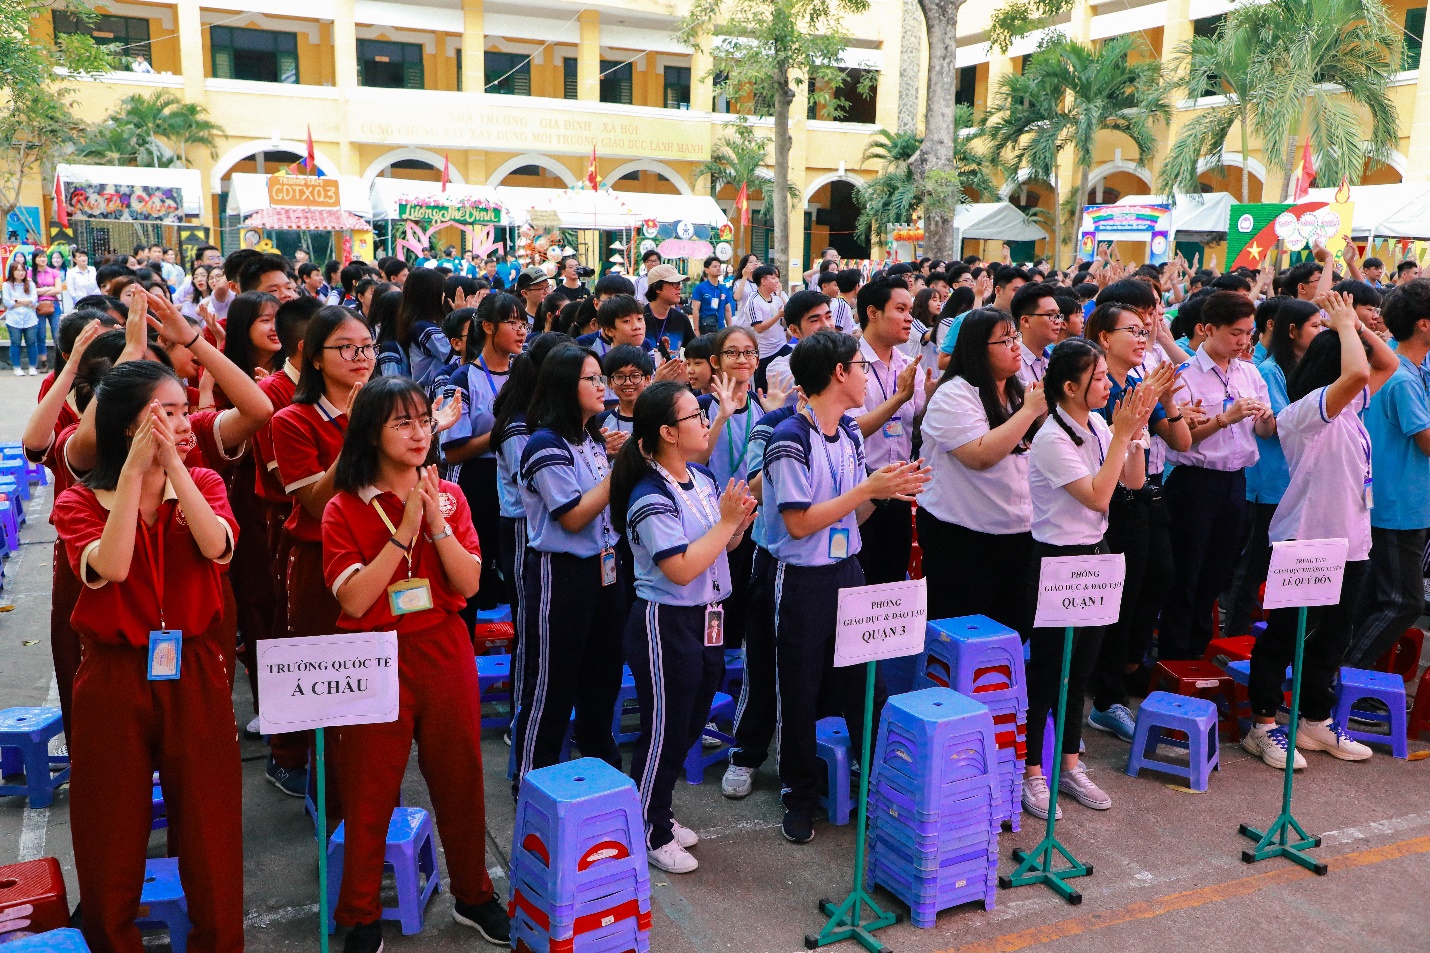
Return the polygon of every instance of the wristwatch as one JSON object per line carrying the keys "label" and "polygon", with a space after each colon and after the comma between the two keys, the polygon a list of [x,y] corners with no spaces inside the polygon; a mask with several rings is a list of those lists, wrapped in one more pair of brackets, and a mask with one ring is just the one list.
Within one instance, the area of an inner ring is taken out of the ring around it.
{"label": "wristwatch", "polygon": [[434,536],[428,536],[429,542],[434,543],[453,535],[450,525],[447,525],[440,533]]}

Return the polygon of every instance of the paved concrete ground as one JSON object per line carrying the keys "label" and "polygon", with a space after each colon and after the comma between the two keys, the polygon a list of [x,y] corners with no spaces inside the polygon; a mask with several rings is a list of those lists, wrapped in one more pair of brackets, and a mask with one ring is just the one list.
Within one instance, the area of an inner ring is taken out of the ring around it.
{"label": "paved concrete ground", "polygon": [[[1315,854],[1329,862],[1331,874],[1319,879],[1279,859],[1247,867],[1238,859],[1247,842],[1236,834],[1239,821],[1265,825],[1278,811],[1281,776],[1229,745],[1208,794],[1185,793],[1151,778],[1131,779],[1121,773],[1128,749],[1106,735],[1091,733],[1086,761],[1116,802],[1113,810],[1098,814],[1069,803],[1059,835],[1078,858],[1096,865],[1095,875],[1080,882],[1086,901],[1072,908],[1040,886],[999,892],[993,912],[974,906],[945,912],[931,931],[900,924],[879,934],[897,952],[1046,950],[1053,953],[1156,949],[1160,953],[1295,948],[1301,953],[1429,950],[1430,940],[1421,906],[1430,889],[1430,763],[1376,755],[1368,764],[1344,764],[1315,753],[1297,785],[1295,813],[1309,831],[1323,834],[1325,845]],[[653,949],[659,953],[788,953],[802,949],[802,937],[822,925],[813,905],[820,897],[842,897],[850,886],[854,829],[818,824],[815,842],[798,848],[781,840],[775,778],[768,768],[759,774],[756,792],[743,803],[721,798],[715,768],[700,787],[678,783],[676,811],[702,837],[699,872],[682,878],[653,872]],[[247,942],[255,952],[317,948],[316,871],[312,832],[299,801],[281,795],[263,780],[264,747],[247,740],[244,744]],[[45,521],[49,500],[32,503],[20,554],[9,560],[1,603],[15,608],[0,615],[0,699],[5,706],[55,703],[48,639],[51,528]],[[21,798],[0,799],[0,863],[51,854],[60,858],[76,902],[66,793],[49,810],[27,810]],[[494,733],[485,742],[491,851],[487,860],[505,898],[503,867],[514,812],[505,787],[506,748]],[[405,938],[389,923],[387,941],[394,953],[486,948],[475,935],[451,922],[449,894],[433,899],[422,934]],[[37,379],[0,378],[0,439],[16,439],[33,404]],[[1002,871],[1010,871],[1009,848],[1034,846],[1042,825],[1027,817],[1021,833],[1001,836]],[[406,804],[430,805],[414,756],[404,788]],[[246,682],[240,677],[233,701],[241,724],[252,716]],[[150,842],[152,856],[165,849],[162,832]],[[881,890],[880,902],[902,909]]]}

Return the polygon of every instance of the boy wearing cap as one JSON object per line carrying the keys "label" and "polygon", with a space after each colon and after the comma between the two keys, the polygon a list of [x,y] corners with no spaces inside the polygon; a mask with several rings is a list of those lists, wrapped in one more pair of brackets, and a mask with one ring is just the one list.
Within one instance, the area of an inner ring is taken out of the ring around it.
{"label": "boy wearing cap", "polygon": [[550,291],[551,285],[549,277],[540,266],[532,266],[522,270],[516,280],[516,292],[525,304],[526,318],[530,329],[537,329],[537,315],[541,304]]}
{"label": "boy wearing cap", "polygon": [[693,339],[695,334],[688,315],[679,306],[683,282],[688,279],[671,264],[658,264],[647,273],[646,304],[644,311],[647,334],[647,348],[659,348],[666,357],[674,355],[684,341]]}

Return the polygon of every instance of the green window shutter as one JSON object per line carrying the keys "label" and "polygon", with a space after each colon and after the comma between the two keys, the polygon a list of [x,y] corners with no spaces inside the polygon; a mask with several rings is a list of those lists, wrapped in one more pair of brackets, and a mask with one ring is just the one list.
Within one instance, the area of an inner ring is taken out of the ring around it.
{"label": "green window shutter", "polygon": [[212,48],[212,69],[214,78],[233,79],[233,59],[231,47],[214,44]]}
{"label": "green window shutter", "polygon": [[277,55],[279,83],[294,84],[299,83],[298,64],[296,53],[280,52]]}
{"label": "green window shutter", "polygon": [[1406,10],[1402,69],[1407,70],[1415,70],[1419,68],[1425,28],[1426,16],[1426,7]]}
{"label": "green window shutter", "polygon": [[530,83],[531,79],[529,58],[508,78],[515,95],[526,96],[531,96]]}
{"label": "green window shutter", "polygon": [[576,58],[568,57],[563,59],[564,99],[575,100],[579,98],[578,87],[578,74]]}
{"label": "green window shutter", "polygon": [[409,89],[424,89],[424,68],[420,58],[414,62],[410,60],[405,61],[403,65],[403,87]]}

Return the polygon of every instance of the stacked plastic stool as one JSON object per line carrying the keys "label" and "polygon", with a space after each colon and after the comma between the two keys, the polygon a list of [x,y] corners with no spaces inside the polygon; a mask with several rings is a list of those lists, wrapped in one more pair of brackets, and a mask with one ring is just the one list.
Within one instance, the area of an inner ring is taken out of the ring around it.
{"label": "stacked plastic stool", "polygon": [[0,867],[0,932],[23,930],[38,933],[60,929],[69,925],[70,913],[63,874],[56,857],[45,857]]}
{"label": "stacked plastic stool", "polygon": [[816,756],[825,763],[827,770],[827,787],[825,797],[821,800],[831,823],[840,826],[848,824],[853,806],[851,794],[850,747],[851,740],[843,717],[834,716],[816,721]]}
{"label": "stacked plastic stool", "polygon": [[[399,921],[403,935],[412,935],[422,931],[425,906],[440,886],[432,821],[427,812],[421,808],[399,806],[393,811],[385,839],[384,868],[393,870],[399,906],[382,908],[380,919]],[[329,839],[328,856],[329,934],[336,931],[336,922],[334,918],[342,883],[345,846],[345,822],[340,824]]]}
{"label": "stacked plastic stool", "polygon": [[5,944],[7,953],[89,953],[89,949],[79,929],[63,928],[33,936],[17,939]]}
{"label": "stacked plastic stool", "polygon": [[[1404,759],[1408,758],[1408,729],[1405,684],[1400,674],[1343,667],[1340,672],[1337,700],[1333,718],[1351,738],[1366,743],[1389,745],[1395,758]],[[1355,704],[1368,699],[1378,700],[1387,707],[1388,715],[1357,708]],[[1353,726],[1351,718],[1359,721],[1376,722],[1386,726],[1388,733],[1361,730]]]}
{"label": "stacked plastic stool", "polygon": [[177,858],[154,858],[146,861],[138,916],[135,924],[140,930],[167,929],[172,953],[185,953],[191,927],[186,899],[180,878]]}
{"label": "stacked plastic stool", "polygon": [[638,713],[639,707],[634,677],[628,665],[623,668],[622,680],[616,701],[613,717],[612,733],[618,745],[632,743],[639,738],[639,729],[627,732],[623,729],[628,704],[632,706],[632,712]]}
{"label": "stacked plastic stool", "polygon": [[630,778],[599,759],[585,758],[529,772],[523,781],[517,806],[511,858],[511,926],[513,949],[541,953],[648,953],[650,946],[650,881],[647,866],[644,820],[638,791]]}
{"label": "stacked plastic stool", "polygon": [[29,807],[48,807],[53,801],[55,790],[69,781],[70,772],[68,756],[53,756],[49,754],[49,740],[64,731],[60,708],[18,707],[0,711],[0,759],[0,773],[11,775],[23,772],[26,783],[17,785],[0,785],[0,796],[27,795]]}
{"label": "stacked plastic stool", "polygon": [[[1140,770],[1150,769],[1184,778],[1193,791],[1208,791],[1211,770],[1219,770],[1218,711],[1216,705],[1207,699],[1155,691],[1145,698],[1137,713],[1135,730],[1126,772],[1129,776],[1136,777]],[[1187,765],[1157,757],[1160,744],[1187,750],[1189,759]]]}
{"label": "stacked plastic stool", "polygon": [[[483,704],[505,702],[509,707],[512,703],[511,666],[512,659],[509,654],[477,655],[475,660],[478,677],[480,698]],[[507,728],[513,719],[509,713],[482,717],[482,728]]]}
{"label": "stacked plastic stool", "polygon": [[885,706],[879,729],[872,769],[869,814],[869,883],[881,885],[909,906],[914,926],[933,928],[938,911],[969,902],[982,901],[986,909],[993,909],[997,878],[997,841],[1005,796],[999,772],[992,717],[987,707],[949,688],[932,688],[892,697]]}
{"label": "stacked plastic stool", "polygon": [[1026,758],[1027,702],[1023,644],[1016,632],[985,616],[977,615],[928,622],[925,653],[918,670],[923,677],[915,681],[917,689],[930,685],[950,688],[973,698],[989,708],[995,728],[995,740],[1004,814],[999,818],[1014,831],[1020,830],[1021,781]]}
{"label": "stacked plastic stool", "polygon": [[[706,769],[712,765],[728,760],[735,741],[732,733],[736,707],[733,698],[722,692],[717,692],[713,698],[707,725],[702,734],[702,738],[693,745],[688,752],[683,765],[687,782],[691,784],[702,784]],[[730,733],[712,725],[731,723]],[[706,738],[716,743],[713,748],[706,748],[703,742]]]}

